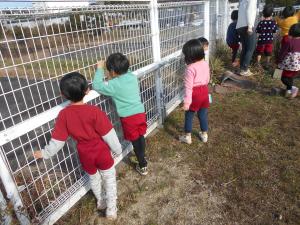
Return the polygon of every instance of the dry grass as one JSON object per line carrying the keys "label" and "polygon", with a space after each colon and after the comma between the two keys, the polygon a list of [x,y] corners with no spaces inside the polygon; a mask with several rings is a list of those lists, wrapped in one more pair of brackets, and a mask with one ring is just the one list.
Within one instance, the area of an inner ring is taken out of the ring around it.
{"label": "dry grass", "polygon": [[280,96],[271,97],[263,91],[280,84],[265,75],[259,75],[252,79],[259,84],[259,91],[253,91],[234,93],[225,96],[219,95],[213,95],[214,102],[209,111],[210,130],[208,144],[203,144],[197,139],[198,121],[194,123],[193,144],[189,146],[179,143],[176,138],[181,134],[184,116],[182,111],[178,109],[168,117],[162,129],[152,137],[147,139],[147,151],[150,162],[150,174],[144,178],[136,174],[132,168],[126,164],[120,165],[118,169],[118,198],[119,218],[115,223],[108,223],[94,211],[95,201],[91,193],[81,201],[63,218],[58,223],[59,225],[76,224],[142,224],[150,225],[165,224],[237,224],[245,225],[260,224],[268,225],[299,224],[300,218],[300,135],[300,98],[288,100]]}

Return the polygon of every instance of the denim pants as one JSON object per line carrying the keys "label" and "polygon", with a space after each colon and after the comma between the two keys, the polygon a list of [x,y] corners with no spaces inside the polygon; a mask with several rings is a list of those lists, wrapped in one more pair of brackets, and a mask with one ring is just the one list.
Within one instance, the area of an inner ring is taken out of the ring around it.
{"label": "denim pants", "polygon": [[240,37],[240,41],[242,45],[242,49],[240,57],[240,69],[245,70],[247,70],[249,66],[256,46],[256,35],[255,30],[250,36],[248,33],[248,27],[240,27],[242,28],[238,28],[237,31]]}
{"label": "denim pants", "polygon": [[[207,108],[203,108],[198,111],[197,110],[197,115],[199,120],[200,126],[201,131],[203,132],[207,132],[208,130],[208,110]],[[190,110],[185,112],[185,122],[184,129],[186,133],[191,133],[192,131],[193,118],[195,113],[194,111],[190,111]]]}

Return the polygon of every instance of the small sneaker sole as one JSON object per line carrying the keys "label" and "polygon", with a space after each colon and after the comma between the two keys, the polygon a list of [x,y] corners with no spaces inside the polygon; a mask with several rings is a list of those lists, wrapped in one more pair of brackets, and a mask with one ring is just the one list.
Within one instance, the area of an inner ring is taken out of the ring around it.
{"label": "small sneaker sole", "polygon": [[106,216],[106,219],[110,221],[115,221],[117,218],[117,216]]}
{"label": "small sneaker sole", "polygon": [[145,176],[148,174],[148,171],[144,172],[142,172],[139,168],[137,164],[136,169],[136,170],[140,175]]}
{"label": "small sneaker sole", "polygon": [[179,142],[187,144],[190,144],[188,145],[192,144],[192,141],[186,141],[185,139],[181,139],[179,136]]}

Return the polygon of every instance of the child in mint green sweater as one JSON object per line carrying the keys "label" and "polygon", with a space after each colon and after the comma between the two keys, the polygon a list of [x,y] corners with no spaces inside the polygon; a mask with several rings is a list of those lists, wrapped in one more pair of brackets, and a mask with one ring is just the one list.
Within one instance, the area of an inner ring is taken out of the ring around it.
{"label": "child in mint green sweater", "polygon": [[102,61],[98,62],[96,71],[93,82],[93,89],[104,95],[111,96],[116,106],[116,109],[121,121],[122,126],[125,139],[132,142],[132,143],[138,162],[136,169],[141,175],[147,175],[148,172],[147,167],[147,162],[145,158],[145,140],[144,136],[147,129],[146,116],[144,106],[141,101],[137,77],[129,71],[129,61],[122,53],[114,53],[109,56],[106,61],[106,67],[112,80],[105,81],[104,72],[104,62]]}

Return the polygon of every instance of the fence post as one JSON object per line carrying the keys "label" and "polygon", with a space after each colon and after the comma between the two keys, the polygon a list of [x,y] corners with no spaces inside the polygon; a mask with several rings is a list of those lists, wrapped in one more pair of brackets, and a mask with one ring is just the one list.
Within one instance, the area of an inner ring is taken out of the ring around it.
{"label": "fence post", "polygon": [[0,177],[2,181],[7,194],[8,200],[9,198],[14,207],[14,210],[19,221],[21,225],[29,225],[30,223],[27,213],[24,207],[21,199],[19,194],[17,186],[15,184],[10,172],[4,159],[4,155],[3,154],[2,149],[0,149]]}
{"label": "fence post", "polygon": [[[210,40],[210,5],[209,1],[205,1],[204,4],[204,37],[208,40]],[[209,46],[209,50],[207,54],[208,54],[207,59],[209,62],[209,53],[211,49],[211,43]]]}
{"label": "fence post", "polygon": [[230,22],[229,21],[229,4],[228,0],[225,0],[224,3],[225,10],[224,13],[225,11],[223,18],[223,41],[226,42],[227,28]]}
{"label": "fence post", "polygon": [[220,38],[220,34],[219,23],[219,0],[216,0],[215,16],[216,24],[216,40]]}
{"label": "fence post", "polygon": [[8,214],[7,204],[5,199],[3,195],[1,189],[0,191],[0,224],[6,225],[10,225],[12,220],[11,216],[12,215]]}
{"label": "fence post", "polygon": [[[159,18],[158,5],[157,0],[152,0],[150,3],[150,11],[151,27],[152,43],[152,47],[153,59],[154,63],[161,61],[160,37],[160,29]],[[165,105],[163,101],[163,85],[161,76],[160,69],[158,69],[154,72],[155,74],[155,84],[156,102],[158,110],[159,118],[159,124],[161,125],[163,122],[166,114]]]}
{"label": "fence post", "polygon": [[159,62],[161,59],[160,40],[160,28],[159,24],[158,5],[157,0],[154,0],[150,1],[150,14],[151,26],[152,44],[153,61],[155,62]]}

